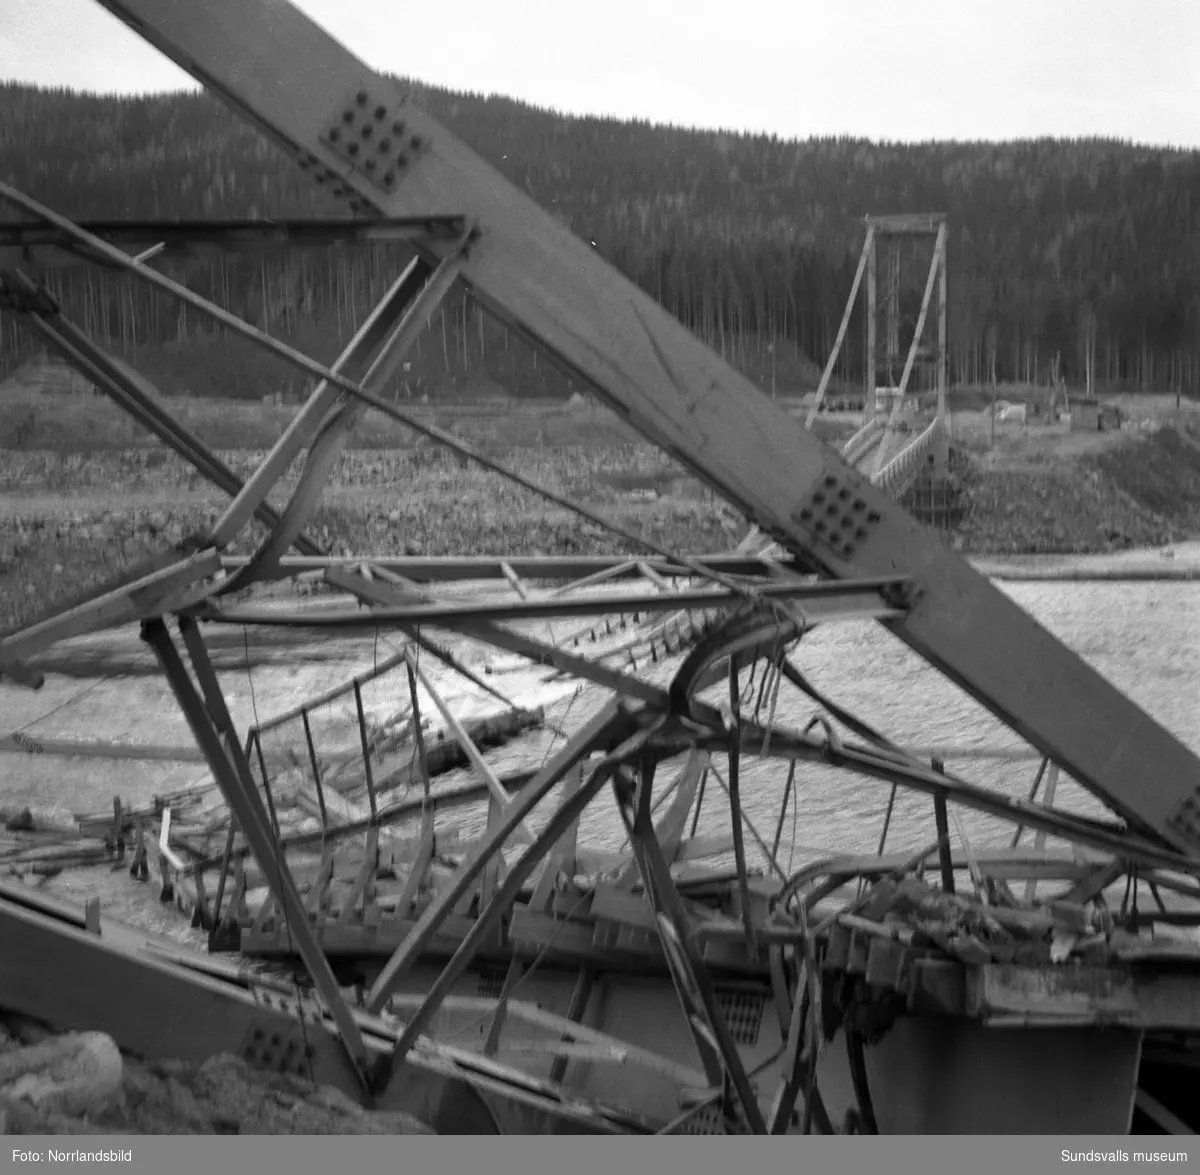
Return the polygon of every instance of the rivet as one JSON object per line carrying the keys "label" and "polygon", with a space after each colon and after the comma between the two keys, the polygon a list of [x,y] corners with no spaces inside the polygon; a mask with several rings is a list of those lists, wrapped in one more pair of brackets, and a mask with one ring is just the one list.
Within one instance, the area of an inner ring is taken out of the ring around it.
{"label": "rivet", "polygon": [[364,166],[365,170],[369,172],[374,171],[376,166],[376,160],[369,158],[365,161]]}
{"label": "rivet", "polygon": [[396,160],[397,166],[403,167],[407,165],[408,161],[408,157],[404,152],[400,152]]}
{"label": "rivet", "polygon": [[799,515],[800,519],[806,522],[811,520],[813,516],[812,511],[807,507],[800,510]]}
{"label": "rivet", "polygon": [[826,510],[826,514],[830,517],[836,517],[839,513],[837,505],[831,503]]}
{"label": "rivet", "polygon": [[423,138],[417,134],[411,137],[411,148],[415,151],[420,150],[423,145]]}
{"label": "rivet", "polygon": [[826,525],[824,521],[820,519],[817,519],[814,525],[814,530],[819,533],[823,533],[826,529]]}
{"label": "rivet", "polygon": [[356,101],[359,106],[365,106],[369,97],[365,90],[360,90],[356,96]]}
{"label": "rivet", "polygon": [[392,171],[388,171],[383,178],[384,185],[391,186],[395,181],[395,173]]}
{"label": "rivet", "polygon": [[861,499],[855,499],[852,508],[856,511],[860,512],[866,509],[866,503]]}
{"label": "rivet", "polygon": [[875,523],[879,522],[881,520],[881,516],[879,512],[874,510],[868,511],[867,518],[868,522]]}
{"label": "rivet", "polygon": [[833,488],[837,486],[837,479],[831,475],[827,475],[824,479],[824,485],[828,488]]}
{"label": "rivet", "polygon": [[359,151],[359,144],[355,142],[350,142],[347,147],[348,154],[355,157]]}
{"label": "rivet", "polygon": [[817,504],[822,504],[825,500],[824,494],[818,490],[812,496],[812,501]]}
{"label": "rivet", "polygon": [[387,152],[391,146],[391,139],[385,137],[378,142],[378,150],[382,153]]}
{"label": "rivet", "polygon": [[373,128],[370,124],[366,124],[360,129],[363,140],[370,139],[373,133]]}
{"label": "rivet", "polygon": [[404,121],[398,120],[392,124],[392,130],[395,135],[403,135],[405,128]]}
{"label": "rivet", "polygon": [[377,120],[382,120],[385,116],[387,112],[385,106],[380,105],[375,108],[374,115]]}
{"label": "rivet", "polygon": [[340,138],[340,131],[336,126],[330,130],[329,135],[330,141],[337,142]]}
{"label": "rivet", "polygon": [[838,491],[838,498],[844,501],[850,497],[849,491],[843,488]]}
{"label": "rivet", "polygon": [[853,544],[847,543],[844,547],[844,554],[848,557],[852,556],[855,552],[855,548]]}
{"label": "rivet", "polygon": [[865,527],[859,527],[855,532],[855,538],[861,540],[867,538],[869,533]]}

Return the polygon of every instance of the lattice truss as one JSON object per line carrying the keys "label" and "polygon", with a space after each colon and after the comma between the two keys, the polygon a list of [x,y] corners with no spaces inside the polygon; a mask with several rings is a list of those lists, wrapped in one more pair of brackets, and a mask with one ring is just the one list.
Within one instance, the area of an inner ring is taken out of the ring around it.
{"label": "lattice truss", "polygon": [[[949,818],[961,807],[1034,831],[1097,854],[1105,885],[1128,873],[1190,893],[1196,862],[1195,757],[922,528],[906,519],[882,487],[781,413],[588,250],[567,236],[387,83],[289,14],[276,31],[329,64],[316,91],[292,79],[267,94],[237,89],[274,74],[276,4],[215,6],[241,30],[234,53],[190,5],[109,4],[123,18],[144,17],[152,40],[283,141],[316,179],[341,186],[360,219],[325,224],[77,225],[4,183],[0,196],[27,216],[0,244],[68,253],[130,274],[316,379],[318,385],[253,473],[243,481],[167,409],[149,384],[94,344],[19,266],[2,271],[4,307],[230,498],[214,524],[105,590],[0,639],[0,673],[36,688],[38,655],[55,642],[115,625],[138,624],[178,700],[227,808],[212,855],[184,868],[162,832],[163,883],[192,886],[216,941],[235,932],[265,955],[298,955],[364,1084],[380,1089],[430,1028],[453,988],[523,900],[534,913],[549,911],[583,871],[639,896],[646,910],[641,926],[669,967],[700,1061],[700,1094],[672,1130],[714,1109],[730,1129],[785,1130],[815,1062],[816,973],[817,903],[849,884],[939,866],[947,879],[963,868],[986,891],[988,855],[953,848]],[[673,551],[528,478],[380,394],[456,281],[567,368],[750,519],[752,532],[736,552],[695,558]],[[612,533],[633,553],[615,558],[333,558],[306,531],[334,464],[365,413],[376,412]],[[1019,733],[1043,763],[1028,799],[969,781],[875,729],[822,694],[795,661],[795,649],[819,624],[875,619]],[[154,269],[154,258],[202,237],[230,248],[258,240],[406,239],[418,249],[334,364],[324,366]],[[370,673],[248,731],[236,731],[205,641],[208,632],[270,626],[319,635],[378,634],[387,644]],[[879,784],[889,799],[877,858],[835,857],[793,872],[780,853],[788,813],[803,812],[804,766],[818,764]],[[595,701],[575,730],[552,731],[537,769],[503,773],[485,753],[497,731],[457,716],[444,683],[450,678],[501,704],[508,735],[544,724],[505,696],[503,665],[522,663],[573,681]],[[449,962],[405,1017],[395,1050],[375,1060],[313,921],[322,913],[343,930],[369,925],[394,944],[362,1000],[368,1014],[386,1014],[421,956],[466,915]],[[757,1035],[761,1008],[709,976],[710,947],[732,943],[792,968],[783,1085],[766,1114],[738,1045]],[[731,912],[699,920],[677,867],[708,852],[732,860]],[[937,836],[906,859],[882,857],[896,793],[929,797]],[[250,588],[294,578],[317,578],[350,602],[321,609],[254,605]],[[616,807],[627,840],[613,860],[589,860],[575,839],[581,819],[599,801]],[[1058,766],[1114,811],[1106,820],[1070,814],[1036,793]],[[744,809],[748,769],[787,777],[773,833],[757,828]],[[382,916],[368,916],[382,853],[408,878]],[[434,818],[471,801],[487,805],[486,821],[454,841]],[[458,789],[432,786],[431,760],[449,753],[471,774]],[[702,847],[696,824],[704,800],[723,807],[721,843]],[[438,629],[492,650],[487,674],[437,636]],[[599,1047],[571,1018],[552,1026],[563,1047]],[[299,457],[304,467],[283,510],[267,497]],[[354,878],[334,901],[329,881],[353,843]],[[254,520],[267,532],[249,557],[227,553]],[[768,904],[756,898],[751,856],[777,885]],[[801,705],[817,712],[805,728],[776,720]],[[506,976],[493,996],[523,1015]],[[444,215],[425,205],[459,197],[465,212]],[[491,582],[473,596],[446,588],[460,580]],[[445,883],[430,891],[428,869],[449,861]],[[258,884],[270,896],[247,914],[244,897]],[[214,902],[199,878],[220,869]],[[945,225],[939,226],[935,262],[944,260]],[[842,914],[862,910],[873,883]],[[447,737],[427,744],[433,720]]]}

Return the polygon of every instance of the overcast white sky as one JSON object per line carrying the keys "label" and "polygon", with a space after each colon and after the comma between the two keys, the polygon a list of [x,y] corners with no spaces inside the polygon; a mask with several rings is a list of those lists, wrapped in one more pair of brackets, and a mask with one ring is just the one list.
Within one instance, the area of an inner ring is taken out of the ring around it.
{"label": "overcast white sky", "polygon": [[[772,132],[787,137],[845,133],[878,139],[981,138],[1100,135],[1200,148],[1200,0],[575,0],[300,0],[300,7],[374,67],[447,87],[503,94],[564,111],[644,118],[686,125]],[[107,92],[163,91],[192,86],[192,81],[91,0],[0,0],[0,78]]]}

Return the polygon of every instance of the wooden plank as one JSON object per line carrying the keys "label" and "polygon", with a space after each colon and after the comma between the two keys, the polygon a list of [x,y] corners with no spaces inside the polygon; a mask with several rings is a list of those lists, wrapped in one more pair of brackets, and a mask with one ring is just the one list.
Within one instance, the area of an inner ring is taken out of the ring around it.
{"label": "wooden plank", "polygon": [[372,827],[367,833],[367,847],[350,892],[345,898],[336,919],[336,926],[345,927],[353,921],[360,899],[363,900],[363,914],[366,914],[366,896],[369,885],[377,870],[378,830]]}
{"label": "wooden plank", "polygon": [[129,743],[107,740],[75,740],[49,737],[44,735],[27,735],[23,733],[0,737],[0,753],[19,753],[60,757],[78,757],[138,761],[184,762],[203,762],[203,756],[197,747]]}
{"label": "wooden plank", "polygon": [[[319,918],[325,907],[329,884],[331,880],[334,867],[334,854],[328,847],[323,854],[317,872],[311,882],[305,902],[305,912],[311,917]],[[292,868],[293,876],[300,882],[299,872],[293,864]]]}
{"label": "wooden plank", "polygon": [[[575,821],[550,853],[540,874],[529,904],[531,909],[541,912],[547,911],[553,899],[559,876],[563,872],[574,872],[577,853],[578,821]],[[582,767],[577,767],[569,773],[564,781],[561,796],[562,801],[570,799],[578,789],[582,781]]]}
{"label": "wooden plank", "polygon": [[[482,777],[498,807],[501,817],[511,805],[511,797],[492,769],[484,760],[473,740],[419,665],[410,649],[407,656],[408,664],[436,706],[454,737],[472,765]],[[534,833],[526,821],[521,821],[513,835],[515,839],[531,843],[534,838]]]}
{"label": "wooden plank", "polygon": [[435,833],[432,809],[426,813],[419,844],[409,869],[405,884],[397,903],[394,916],[398,919],[406,918],[417,898],[421,885],[427,874],[428,868],[432,860],[435,846]]}

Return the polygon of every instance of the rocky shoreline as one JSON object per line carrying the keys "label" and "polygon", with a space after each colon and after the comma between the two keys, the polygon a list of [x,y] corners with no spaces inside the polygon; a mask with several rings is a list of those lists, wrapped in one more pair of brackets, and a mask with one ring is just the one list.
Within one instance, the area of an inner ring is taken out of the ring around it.
{"label": "rocky shoreline", "polygon": [[[42,453],[9,454],[18,460],[5,476],[7,495],[0,512],[0,632],[33,619],[49,601],[83,593],[143,559],[206,530],[217,517],[220,499],[206,492],[177,460],[145,449],[89,455]],[[973,556],[1088,555],[1167,545],[1200,537],[1200,443],[1187,431],[1164,428],[1147,438],[1083,460],[1034,463],[1024,468],[997,468],[973,458],[955,472],[947,490],[955,505],[947,538],[958,551]],[[461,472],[441,459],[407,453],[347,453],[308,532],[334,554],[612,554],[629,544],[527,493]],[[547,458],[545,481],[624,526],[684,554],[731,549],[745,531],[745,521],[692,483],[649,468],[649,455],[632,449],[611,455],[614,471],[576,469],[563,453]],[[256,524],[233,550],[246,554],[265,533]],[[227,454],[233,464],[250,465],[255,454]]]}
{"label": "rocky shoreline", "polygon": [[31,1019],[0,1013],[0,1135],[139,1135],[228,1134],[263,1135],[371,1134],[394,1135],[430,1134],[434,1131],[406,1113],[367,1111],[333,1087],[317,1087],[297,1077],[260,1071],[232,1055],[218,1055],[200,1064],[148,1062],[120,1053],[112,1039],[102,1033],[55,1033]]}

